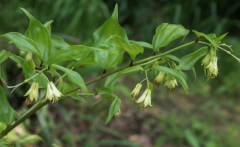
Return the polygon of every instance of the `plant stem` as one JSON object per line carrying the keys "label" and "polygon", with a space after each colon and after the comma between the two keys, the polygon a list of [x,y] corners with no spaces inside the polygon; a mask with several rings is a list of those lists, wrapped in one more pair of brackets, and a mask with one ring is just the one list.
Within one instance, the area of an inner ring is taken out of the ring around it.
{"label": "plant stem", "polygon": [[[49,101],[45,99],[41,102],[37,103],[22,116],[15,122],[11,125],[5,130],[0,134],[0,139],[4,137],[6,135],[13,129],[22,122],[30,116],[40,109],[44,106],[48,104],[49,102]],[[188,43],[187,43],[172,49],[163,53],[153,56],[149,57],[133,63],[133,67],[134,66],[150,61],[158,58],[173,52],[188,46],[195,44],[195,41],[193,41]],[[104,78],[110,75],[120,71],[129,67],[130,67],[130,65],[126,65],[122,67],[117,69],[110,72],[108,72],[93,79],[85,83],[87,85],[88,85]],[[81,87],[76,87],[64,93],[64,95],[68,94],[79,89]],[[204,43],[199,41],[198,43],[204,44]]]}

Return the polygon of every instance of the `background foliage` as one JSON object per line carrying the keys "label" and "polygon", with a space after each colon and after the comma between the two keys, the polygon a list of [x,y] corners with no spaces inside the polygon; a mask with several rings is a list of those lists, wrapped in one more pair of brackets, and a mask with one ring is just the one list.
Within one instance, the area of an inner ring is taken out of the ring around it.
{"label": "background foliage", "polygon": [[[239,63],[222,52],[218,52],[220,73],[218,77],[203,85],[206,80],[199,62],[196,70],[198,74],[196,82],[194,82],[194,75],[189,72],[188,84],[190,88],[189,95],[185,95],[182,87],[173,92],[167,92],[163,86],[156,90],[153,102],[153,107],[149,108],[143,112],[137,109],[135,104],[131,100],[129,94],[143,74],[122,75],[114,88],[119,92],[115,93],[122,99],[121,116],[106,126],[105,121],[110,103],[106,101],[93,106],[93,102],[99,99],[100,95],[86,98],[87,104],[70,99],[65,99],[56,104],[47,106],[31,117],[7,136],[8,142],[15,143],[20,135],[27,134],[39,134],[45,141],[46,145],[65,146],[130,146],[183,147],[187,146],[198,147],[202,146],[211,147],[235,147],[240,145],[239,139],[240,135],[240,108],[239,104],[240,72]],[[231,44],[235,55],[240,57],[239,45],[240,25],[239,14],[240,2],[232,0],[225,1],[197,0],[188,1],[180,0],[150,0],[132,1],[123,0],[119,1],[105,0],[60,0],[56,1],[42,0],[1,0],[0,5],[0,34],[11,32],[19,32],[24,34],[29,22],[28,19],[19,7],[27,9],[32,15],[43,23],[49,20],[55,20],[52,24],[52,35],[63,37],[70,44],[92,45],[93,41],[93,32],[106,20],[110,17],[116,3],[119,5],[119,23],[123,26],[131,40],[138,40],[145,41],[150,43],[157,27],[163,22],[179,24],[190,30],[198,30],[205,33],[214,33],[218,36],[229,31],[228,37],[224,38],[225,43]],[[1,73],[10,86],[21,82],[23,77],[21,70],[14,62],[7,60],[2,65]],[[28,107],[23,96],[29,85],[25,85],[12,94],[8,93],[10,104],[21,113],[25,112]],[[103,72],[99,66],[95,65],[76,69],[88,80]],[[13,52],[17,51],[13,44],[8,44],[6,39],[0,38],[0,49],[6,49]],[[197,49],[197,45],[178,52],[174,55],[180,57]],[[178,45],[178,40],[161,49],[162,52]],[[191,32],[186,38],[185,42],[195,40],[195,35]],[[152,55],[150,49],[135,60]],[[97,86],[103,85],[103,81],[90,85],[89,89],[93,89]],[[125,56],[122,64],[130,64],[129,56]],[[37,142],[34,146],[43,146],[43,142]],[[156,76],[151,72],[152,79]]]}

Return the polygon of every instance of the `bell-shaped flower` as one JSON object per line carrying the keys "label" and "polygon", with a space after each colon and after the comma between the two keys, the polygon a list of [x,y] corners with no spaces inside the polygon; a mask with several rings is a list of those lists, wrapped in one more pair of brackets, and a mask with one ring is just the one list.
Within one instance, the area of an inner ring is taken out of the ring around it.
{"label": "bell-shaped flower", "polygon": [[202,61],[202,64],[200,64],[204,66],[204,67],[208,66],[211,61],[211,57],[209,53],[208,53]]}
{"label": "bell-shaped flower", "polygon": [[135,97],[137,97],[141,89],[142,85],[143,84],[138,83],[134,89],[131,93],[131,97],[132,97],[134,101]]}
{"label": "bell-shaped flower", "polygon": [[155,84],[158,88],[162,82],[163,82],[165,73],[161,72],[159,72],[159,73],[155,78],[154,86]]}
{"label": "bell-shaped flower", "polygon": [[167,90],[170,91],[174,90],[177,85],[178,87],[177,80],[175,78],[174,79],[168,80],[166,82],[164,86],[167,86]]}
{"label": "bell-shaped flower", "polygon": [[26,99],[26,101],[33,102],[38,100],[39,94],[38,88],[39,84],[40,83],[34,82],[33,82],[30,88],[24,96],[28,96],[30,97]]}
{"label": "bell-shaped flower", "polygon": [[214,57],[213,59],[206,68],[207,71],[206,72],[207,77],[211,78],[215,78],[217,76],[218,72],[217,61],[217,57]]}
{"label": "bell-shaped flower", "polygon": [[47,90],[46,99],[50,100],[51,102],[52,100],[52,104],[53,103],[57,102],[59,97],[63,96],[63,95],[55,86],[52,81],[50,81],[47,86]]}
{"label": "bell-shaped flower", "polygon": [[138,100],[135,101],[138,103],[140,103],[138,107],[138,108],[142,108],[144,111],[145,109],[148,105],[151,106],[152,106],[151,103],[151,90],[150,89],[146,89],[142,95]]}
{"label": "bell-shaped flower", "polygon": [[122,114],[121,113],[120,107],[119,110],[115,113],[113,117],[115,118],[120,116],[118,115]]}

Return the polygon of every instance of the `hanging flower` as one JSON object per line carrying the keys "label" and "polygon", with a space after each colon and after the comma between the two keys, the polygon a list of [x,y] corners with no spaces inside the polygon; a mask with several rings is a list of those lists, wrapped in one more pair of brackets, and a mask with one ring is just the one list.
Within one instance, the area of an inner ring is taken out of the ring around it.
{"label": "hanging flower", "polygon": [[162,82],[163,82],[165,73],[161,72],[159,72],[159,73],[155,78],[154,86],[155,84],[158,88]]}
{"label": "hanging flower", "polygon": [[177,85],[178,87],[177,80],[175,78],[174,79],[168,80],[166,82],[164,86],[167,86],[168,87],[167,90],[170,91],[174,90]]}
{"label": "hanging flower", "polygon": [[38,88],[39,84],[40,83],[34,82],[33,82],[30,88],[24,96],[31,96],[25,100],[31,102],[33,102],[38,100],[39,94]]}
{"label": "hanging flower", "polygon": [[202,64],[200,64],[204,66],[204,67],[208,66],[211,60],[211,57],[208,53],[202,61]]}
{"label": "hanging flower", "polygon": [[151,106],[152,106],[151,103],[151,90],[150,89],[146,89],[142,95],[142,96],[135,102],[140,103],[138,107],[140,109],[141,107],[144,111],[145,109],[148,105]]}
{"label": "hanging flower", "polygon": [[115,113],[113,117],[115,118],[120,116],[118,115],[122,114],[121,113],[120,107],[119,110]]}
{"label": "hanging flower", "polygon": [[211,78],[215,78],[217,76],[218,72],[217,61],[217,57],[214,57],[213,59],[206,68],[207,71],[206,72],[207,77]]}
{"label": "hanging flower", "polygon": [[52,100],[52,104],[53,103],[57,102],[59,97],[63,96],[63,95],[55,86],[52,81],[50,81],[47,86],[47,90],[46,99],[50,100],[51,102]]}
{"label": "hanging flower", "polygon": [[141,89],[142,85],[143,84],[138,83],[134,89],[131,93],[131,96],[134,101],[135,97],[137,97]]}

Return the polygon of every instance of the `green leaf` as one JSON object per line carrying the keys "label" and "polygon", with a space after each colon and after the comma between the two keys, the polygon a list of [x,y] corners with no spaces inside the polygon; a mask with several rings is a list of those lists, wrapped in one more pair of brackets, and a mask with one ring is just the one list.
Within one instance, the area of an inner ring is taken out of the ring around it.
{"label": "green leaf", "polygon": [[109,47],[106,50],[105,48],[105,52],[101,51],[94,51],[94,58],[95,60],[102,68],[107,69],[111,67],[113,67],[120,63],[122,61],[124,53],[124,50],[118,47],[116,47],[112,42]]}
{"label": "green leaf", "polygon": [[53,22],[53,20],[49,20],[51,21],[48,21],[42,25],[48,30],[49,34],[51,34],[51,25]]}
{"label": "green leaf", "polygon": [[173,55],[168,54],[168,55],[163,56],[166,57],[170,59],[175,61],[180,62],[180,59],[177,57]]}
{"label": "green leaf", "polygon": [[93,145],[96,146],[106,146],[104,147],[111,146],[115,146],[130,147],[140,147],[132,142],[125,140],[102,140],[97,142]]}
{"label": "green leaf", "polygon": [[94,56],[95,60],[102,68],[107,69],[111,67],[113,67],[121,62],[123,58],[124,51],[120,48],[115,45],[111,42],[108,41],[112,35],[121,36],[127,43],[128,41],[127,35],[124,29],[119,25],[118,20],[118,8],[117,3],[114,10],[114,11],[110,19],[109,19],[99,28],[95,31],[93,35],[94,39],[93,47],[98,47],[107,51],[107,52],[94,51]]}
{"label": "green leaf", "polygon": [[131,40],[128,42],[133,43],[135,43],[140,45],[141,46],[145,48],[152,49],[153,49],[153,48],[152,44],[145,42],[141,41],[137,41]]}
{"label": "green leaf", "polygon": [[156,33],[153,38],[153,49],[154,51],[158,51],[161,47],[167,46],[170,42],[178,38],[183,37],[184,37],[183,40],[189,32],[190,31],[186,29],[181,25],[177,25],[173,24],[163,23],[157,28]]}
{"label": "green leaf", "polygon": [[216,42],[215,44],[216,35],[214,34],[206,34],[199,32],[195,30],[191,31],[194,32],[198,38],[201,37],[203,37],[208,40],[211,44],[212,45],[216,48]]}
{"label": "green leaf", "polygon": [[99,93],[99,92],[113,97],[116,97],[113,93],[112,89],[108,88],[106,88],[100,89],[96,88],[97,92]]}
{"label": "green leaf", "polygon": [[76,67],[79,66],[91,65],[96,64],[96,63],[93,56],[89,55],[91,56],[88,56],[84,57],[76,62],[74,66]]}
{"label": "green leaf", "polygon": [[228,32],[215,39],[215,43],[219,44],[222,39],[228,34]]}
{"label": "green leaf", "polygon": [[112,102],[111,106],[110,104],[109,113],[107,119],[105,123],[106,124],[110,121],[114,114],[117,113],[120,108],[121,104],[121,99],[117,98]]}
{"label": "green leaf", "polygon": [[4,123],[0,122],[0,133],[6,129],[7,127],[8,126]]}
{"label": "green leaf", "polygon": [[51,36],[51,41],[52,47],[61,48],[65,48],[69,46],[69,44],[65,42],[65,40],[60,37],[55,36]]}
{"label": "green leaf", "polygon": [[81,101],[85,103],[87,103],[86,100],[81,97],[76,93],[78,92],[72,92],[68,94],[65,96],[69,96],[76,100]]}
{"label": "green leaf", "polygon": [[11,33],[7,33],[3,35],[0,36],[3,37],[4,37],[12,41],[17,47],[18,48],[23,51],[27,52],[31,52],[35,54],[35,55],[39,57],[43,57],[43,55],[38,48],[37,44],[31,39],[25,36],[20,33],[14,32],[9,32]]}
{"label": "green leaf", "polygon": [[193,132],[190,130],[188,129],[184,131],[184,134],[186,138],[188,143],[193,147],[200,147],[200,145],[197,138]]}
{"label": "green leaf", "polygon": [[25,136],[20,138],[16,143],[16,145],[20,145],[28,143],[29,145],[29,143],[33,143],[39,141],[45,142],[44,141],[40,136],[36,135],[27,135]]}
{"label": "green leaf", "polygon": [[153,69],[166,73],[172,74],[182,86],[186,93],[188,94],[188,86],[184,78],[180,72],[176,70],[161,66],[154,66]]}
{"label": "green leaf", "polygon": [[103,100],[111,100],[111,101],[115,99],[115,97],[109,96],[106,96],[102,97],[93,104],[94,105],[95,105],[102,101]]}
{"label": "green leaf", "polygon": [[0,53],[0,64],[6,60],[10,55],[11,53],[5,50],[2,50]]}
{"label": "green leaf", "polygon": [[50,65],[55,63],[58,62],[70,60],[74,60],[77,59],[82,58],[88,55],[91,51],[96,50],[100,50],[100,52],[105,52],[105,51],[98,48],[90,47],[82,45],[73,45],[66,47],[59,50],[52,55],[45,64]]}
{"label": "green leaf", "polygon": [[195,79],[195,82],[197,77],[197,76],[194,66],[192,69]]}
{"label": "green leaf", "polygon": [[26,32],[26,36],[30,38],[35,41],[38,46],[41,53],[42,56],[43,54],[43,59],[45,62],[48,58],[51,48],[51,39],[49,31],[42,24],[42,23],[37,20],[26,10],[22,8],[19,8],[23,10],[28,17],[30,21],[30,22],[29,26]]}
{"label": "green leaf", "polygon": [[124,29],[119,25],[118,20],[118,5],[116,4],[114,11],[110,19],[109,19],[99,28],[95,31],[93,35],[94,39],[94,44],[105,44],[106,41],[113,35],[119,36],[123,38],[124,40],[128,41],[127,35]]}
{"label": "green leaf", "polygon": [[143,71],[143,68],[140,66],[132,66],[134,67],[130,67],[123,70],[119,72],[113,74],[107,77],[106,81],[105,82],[105,87],[111,88],[112,87],[113,87],[117,80],[120,75],[133,72],[141,70],[139,71]]}
{"label": "green leaf", "polygon": [[131,44],[129,43],[121,37],[113,35],[111,39],[110,40],[117,46],[127,51],[131,57],[132,60],[134,60],[139,53],[143,53],[144,51],[143,47],[138,44],[134,43]]}
{"label": "green leaf", "polygon": [[0,122],[5,123],[3,124],[11,125],[13,122],[15,118],[16,114],[15,110],[12,108],[8,102],[8,100],[7,100],[5,92],[1,85],[0,86]]}
{"label": "green leaf", "polygon": [[155,97],[154,96],[154,87],[152,83],[151,82],[147,83],[149,84],[149,87],[151,91],[151,98]]}
{"label": "green leaf", "polygon": [[[28,61],[25,60],[20,57],[13,54],[12,54],[8,57],[10,58],[14,61],[18,63],[22,66],[24,74],[25,79],[27,79],[35,75],[36,75],[36,73],[34,67],[35,69],[35,66],[32,60]],[[42,73],[37,76],[33,78],[28,82],[30,85],[35,81],[39,83],[39,88],[43,88],[47,86],[47,84],[49,81],[47,77]]]}
{"label": "green leaf", "polygon": [[80,87],[88,94],[89,94],[89,93],[84,81],[80,75],[76,72],[61,66],[57,65],[53,65],[51,66],[62,71],[66,73],[71,83],[72,83]]}
{"label": "green leaf", "polygon": [[207,54],[208,52],[208,47],[203,47],[194,52],[190,54],[186,55],[181,58],[178,66],[177,69],[184,70],[191,70],[196,62],[201,58]]}

